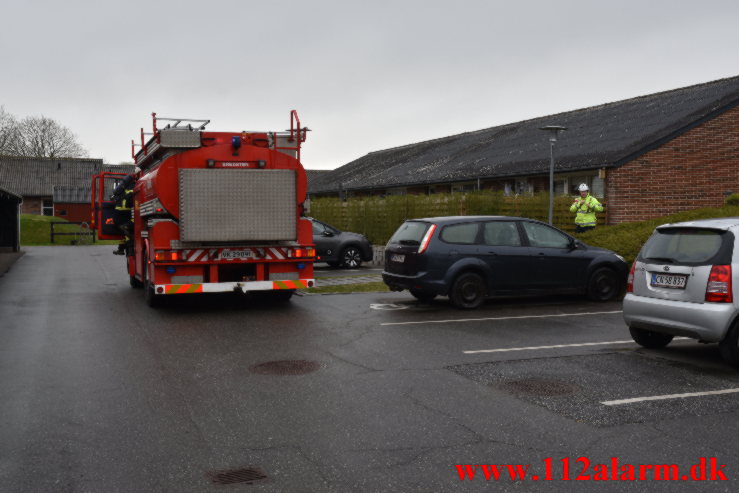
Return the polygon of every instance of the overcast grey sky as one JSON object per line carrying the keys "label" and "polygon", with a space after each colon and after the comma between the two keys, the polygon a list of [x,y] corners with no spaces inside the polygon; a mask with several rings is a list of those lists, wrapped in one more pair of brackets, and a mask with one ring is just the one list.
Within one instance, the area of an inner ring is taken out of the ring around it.
{"label": "overcast grey sky", "polygon": [[130,140],[151,125],[150,115],[211,119],[210,130],[283,130],[289,127],[289,110],[298,109],[302,123],[312,129],[303,151],[303,164],[310,169],[333,169],[372,151],[739,75],[739,2],[732,0],[677,2],[673,0],[519,0],[395,1],[375,0],[261,1],[125,0],[67,1],[0,0],[2,21],[0,32],[0,105],[17,117],[42,114],[57,120],[74,131],[93,157],[112,163],[130,160]]}

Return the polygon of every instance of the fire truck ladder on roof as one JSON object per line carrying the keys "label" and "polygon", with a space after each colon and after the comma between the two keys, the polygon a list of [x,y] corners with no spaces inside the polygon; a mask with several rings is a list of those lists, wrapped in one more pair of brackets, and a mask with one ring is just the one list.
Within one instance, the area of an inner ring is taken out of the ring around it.
{"label": "fire truck ladder on roof", "polygon": [[[179,118],[169,118],[161,117],[157,118],[155,111],[152,115],[152,125],[153,133],[147,133],[141,127],[140,135],[141,143],[137,144],[132,140],[131,144],[132,148],[132,156],[137,164],[141,164],[137,158],[137,154],[134,147],[140,147],[142,155],[140,158],[141,161],[145,160],[151,151],[155,150],[161,141],[161,131],[164,130],[183,131],[182,132],[194,131],[201,132],[211,120],[201,119]],[[173,122],[160,129],[156,126],[158,121],[164,121]],[[146,136],[151,136],[149,142],[146,142]]]}
{"label": "fire truck ladder on roof", "polygon": [[[210,120],[182,118],[173,118],[157,117],[156,113],[152,113],[153,125],[153,131],[155,136],[159,130],[157,127],[157,121],[165,121],[174,122],[173,124],[169,123],[165,128],[174,128],[192,130],[194,128],[193,124],[200,124],[196,129],[202,131],[209,122],[210,124]],[[182,123],[182,127],[178,126]]]}
{"label": "fire truck ladder on roof", "polygon": [[285,131],[283,135],[287,136],[286,132],[290,131],[286,142],[295,143],[295,147],[282,147],[275,144],[275,150],[292,150],[296,152],[297,159],[300,162],[301,143],[305,142],[307,136],[307,132],[311,130],[306,127],[300,128],[300,121],[296,110],[291,110],[290,116],[291,118],[290,129]]}

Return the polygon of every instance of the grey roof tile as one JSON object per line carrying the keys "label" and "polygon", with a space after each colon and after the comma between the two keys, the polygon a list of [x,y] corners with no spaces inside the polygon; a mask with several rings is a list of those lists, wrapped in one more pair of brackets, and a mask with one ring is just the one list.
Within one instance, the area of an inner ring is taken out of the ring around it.
{"label": "grey roof tile", "polygon": [[549,125],[561,125],[569,129],[561,134],[555,148],[556,171],[560,172],[618,166],[699,123],[739,104],[739,76],[572,111],[373,152],[308,182],[310,193],[337,192],[341,187],[345,190],[395,187],[470,180],[480,178],[499,178],[547,173],[549,165],[548,136],[538,128]]}
{"label": "grey roof tile", "polygon": [[52,197],[54,203],[90,203],[91,199],[91,186],[85,186],[77,187],[57,185],[53,187],[53,193]]}
{"label": "grey roof tile", "polygon": [[20,196],[53,196],[54,186],[60,186],[78,188],[90,187],[92,176],[103,171],[119,171],[125,173],[132,173],[134,165],[104,165],[101,159],[48,158],[0,157],[0,186]]}

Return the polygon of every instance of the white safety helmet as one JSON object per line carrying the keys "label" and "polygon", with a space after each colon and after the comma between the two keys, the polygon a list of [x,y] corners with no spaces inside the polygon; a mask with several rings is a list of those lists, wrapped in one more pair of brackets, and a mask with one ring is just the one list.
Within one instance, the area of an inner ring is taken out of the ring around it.
{"label": "white safety helmet", "polygon": [[583,191],[587,192],[589,191],[589,187],[585,183],[581,183],[578,187],[578,192],[583,192]]}

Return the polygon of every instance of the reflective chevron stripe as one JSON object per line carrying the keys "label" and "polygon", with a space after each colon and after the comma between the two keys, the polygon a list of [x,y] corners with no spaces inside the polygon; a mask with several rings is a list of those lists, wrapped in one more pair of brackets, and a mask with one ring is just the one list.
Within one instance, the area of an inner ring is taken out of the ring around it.
{"label": "reflective chevron stripe", "polygon": [[[251,248],[217,249],[194,249],[182,250],[183,260],[190,262],[206,262],[212,260],[216,260],[229,261],[251,259],[266,260],[283,260],[291,257],[291,248],[266,247],[249,247]],[[234,256],[228,258],[229,252]],[[227,258],[221,258],[222,256]]]}
{"label": "reflective chevron stripe", "polygon": [[273,281],[273,289],[304,289],[308,287],[306,281],[300,280],[285,280],[281,281]]}
{"label": "reflective chevron stripe", "polygon": [[179,294],[202,293],[230,292],[239,291],[245,292],[256,291],[284,290],[305,289],[315,284],[315,279],[302,279],[298,280],[262,281],[236,282],[210,283],[188,284],[158,284],[154,286],[155,292],[158,294],[170,295]]}
{"label": "reflective chevron stripe", "polygon": [[203,292],[202,284],[175,284],[171,285],[167,285],[165,289],[165,294],[180,294],[199,293]]}
{"label": "reflective chevron stripe", "polygon": [[183,260],[190,262],[194,262],[207,261],[215,255],[218,250],[216,249],[198,249],[196,250],[183,250]]}

